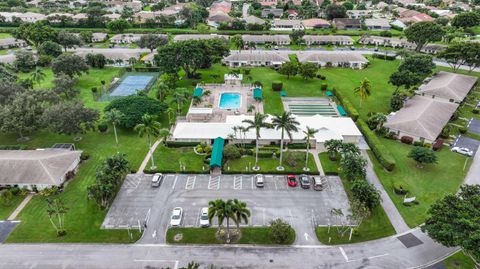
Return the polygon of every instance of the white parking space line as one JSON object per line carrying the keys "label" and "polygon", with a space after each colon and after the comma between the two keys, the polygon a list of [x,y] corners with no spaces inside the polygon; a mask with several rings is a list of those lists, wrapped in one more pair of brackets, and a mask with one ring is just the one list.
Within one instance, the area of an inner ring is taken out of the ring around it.
{"label": "white parking space line", "polygon": [[242,178],[244,177],[240,176],[234,176],[234,186],[233,186],[235,190],[241,190],[242,188]]}
{"label": "white parking space line", "polygon": [[172,188],[173,190],[175,187],[177,182],[178,176],[179,175],[176,175],[174,181]]}
{"label": "white parking space line", "polygon": [[253,191],[254,187],[254,176],[252,176],[251,179],[251,188]]}
{"label": "white parking space line", "polygon": [[196,176],[188,176],[187,179],[186,186],[185,184],[185,189],[190,190],[194,188],[195,186]]}
{"label": "white parking space line", "polygon": [[208,189],[213,189],[218,190],[220,188],[220,184],[221,178],[220,176],[213,176],[215,177],[210,176],[208,184]]}
{"label": "white parking space line", "polygon": [[348,256],[346,254],[343,248],[341,247],[339,247],[339,249],[346,262],[349,262]]}

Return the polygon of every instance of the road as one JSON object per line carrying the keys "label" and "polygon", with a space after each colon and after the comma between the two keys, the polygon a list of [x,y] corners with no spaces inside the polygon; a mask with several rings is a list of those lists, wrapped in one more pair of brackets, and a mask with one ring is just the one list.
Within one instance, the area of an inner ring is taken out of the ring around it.
{"label": "road", "polygon": [[413,230],[413,234],[421,240],[423,244],[408,248],[395,237],[391,237],[363,243],[340,246],[302,246],[280,247],[240,246],[181,246],[138,244],[131,245],[71,244],[12,244],[0,245],[0,268],[30,268],[34,269],[43,268],[53,269],[86,268],[90,269],[101,268],[159,268],[166,267],[177,268],[183,266],[192,261],[202,264],[202,269],[211,264],[225,268],[392,268],[417,268],[434,263],[453,253],[456,249],[444,247],[434,242],[418,230]]}
{"label": "road", "polygon": [[464,183],[469,185],[480,184],[480,145],[473,159],[473,162],[464,181]]}

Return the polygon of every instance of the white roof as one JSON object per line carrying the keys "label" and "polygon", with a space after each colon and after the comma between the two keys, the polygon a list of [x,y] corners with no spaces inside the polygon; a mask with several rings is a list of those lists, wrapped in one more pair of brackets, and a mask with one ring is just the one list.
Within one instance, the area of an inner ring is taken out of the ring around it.
{"label": "white roof", "polygon": [[[302,140],[305,136],[302,131],[306,129],[307,126],[319,130],[314,139],[318,142],[323,142],[332,139],[343,139],[344,136],[362,136],[352,119],[344,117],[328,117],[319,115],[309,116],[294,116],[299,123],[299,131],[292,134],[292,138],[296,140]],[[228,138],[229,135],[234,133],[233,126],[248,126],[242,121],[248,119],[253,119],[253,116],[241,115],[237,116],[233,115],[226,116],[226,122],[178,122],[175,127],[173,134],[173,139],[214,139],[217,137]],[[262,128],[260,132],[261,140],[278,140],[282,137],[279,130]],[[245,134],[246,140],[255,140],[255,130],[252,129]],[[267,122],[271,120],[272,116],[268,117]]]}

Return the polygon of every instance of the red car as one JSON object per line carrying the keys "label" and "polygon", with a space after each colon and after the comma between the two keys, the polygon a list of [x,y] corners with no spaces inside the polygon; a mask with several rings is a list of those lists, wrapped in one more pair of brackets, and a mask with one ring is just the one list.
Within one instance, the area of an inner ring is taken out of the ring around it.
{"label": "red car", "polygon": [[287,182],[288,186],[292,187],[296,187],[297,185],[297,180],[295,175],[293,175],[289,174],[288,176],[287,174]]}

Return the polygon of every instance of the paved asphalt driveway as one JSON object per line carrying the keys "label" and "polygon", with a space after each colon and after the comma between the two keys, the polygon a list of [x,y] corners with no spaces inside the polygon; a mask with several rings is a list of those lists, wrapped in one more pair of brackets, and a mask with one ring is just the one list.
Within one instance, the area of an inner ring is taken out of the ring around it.
{"label": "paved asphalt driveway", "polygon": [[[166,230],[169,225],[170,217],[173,207],[183,207],[184,212],[182,227],[198,227],[201,207],[208,207],[208,202],[215,199],[232,199],[237,198],[246,202],[252,213],[249,226],[267,226],[272,219],[281,218],[290,223],[296,231],[297,235],[296,244],[318,244],[314,231],[316,225],[336,224],[339,220],[332,218],[330,212],[331,208],[341,208],[346,216],[349,212],[349,206],[346,194],[338,177],[328,177],[327,189],[321,191],[288,187],[284,176],[276,175],[265,175],[265,188],[256,188],[252,175],[224,175],[220,176],[200,175],[178,175],[172,174],[166,175],[160,188],[154,188],[150,186],[151,175],[128,175],[117,197],[104,220],[103,227],[108,228],[116,228],[137,227],[147,221],[147,229],[141,241],[143,243],[164,243]],[[212,225],[217,225],[214,218]]]}
{"label": "paved asphalt driveway", "polygon": [[452,147],[464,147],[469,149],[473,151],[474,154],[474,156],[477,151],[480,145],[480,141],[468,137],[460,136],[456,139],[456,140]]}
{"label": "paved asphalt driveway", "polygon": [[480,135],[480,120],[475,119],[471,118],[467,126],[469,132],[475,133]]}

